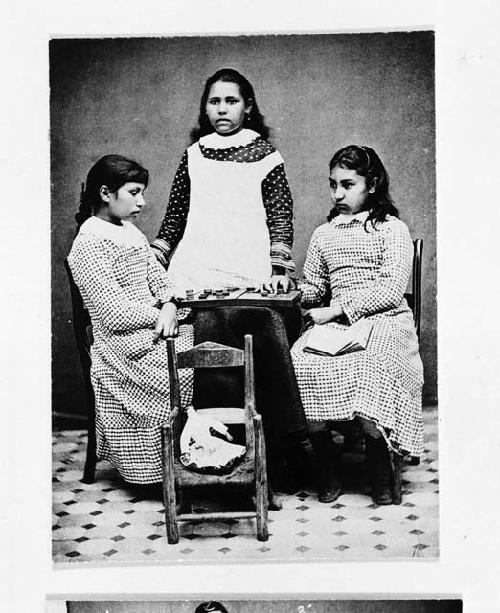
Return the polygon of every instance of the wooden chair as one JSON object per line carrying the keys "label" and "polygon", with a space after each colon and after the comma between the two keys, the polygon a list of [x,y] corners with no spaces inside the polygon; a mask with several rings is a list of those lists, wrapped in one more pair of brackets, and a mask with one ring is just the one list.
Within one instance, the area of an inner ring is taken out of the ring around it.
{"label": "wooden chair", "polygon": [[421,280],[422,262],[423,240],[419,238],[413,241],[414,249],[414,254],[412,272],[412,289],[411,293],[405,293],[405,297],[412,311],[417,335],[420,340],[421,308]]}
{"label": "wooden chair", "polygon": [[[412,287],[411,292],[403,294],[412,312],[417,335],[420,340],[421,322],[421,282],[422,260],[423,240],[419,238],[413,241],[414,253],[412,271]],[[393,492],[392,492],[394,504],[401,504],[402,500],[401,488],[403,459],[398,453],[390,452],[393,475]],[[342,434],[348,438],[350,447],[363,449],[364,437],[362,433],[352,421],[347,423],[337,424],[334,428],[338,427]]]}
{"label": "wooden chair", "polygon": [[86,457],[82,482],[88,484],[94,483],[95,479],[96,461],[95,400],[93,388],[91,382],[90,371],[91,365],[90,348],[93,341],[92,334],[92,328],[89,314],[84,305],[78,288],[74,280],[67,260],[65,260],[65,267],[68,277],[71,295],[73,328],[84,382],[87,404],[87,425],[88,433]]}
{"label": "wooden chair", "polygon": [[[205,520],[256,518],[258,540],[265,542],[268,538],[268,495],[265,448],[262,420],[256,410],[252,339],[252,335],[245,335],[244,351],[212,342],[202,343],[187,351],[176,354],[173,338],[167,340],[171,411],[168,421],[162,427],[163,471],[163,486],[166,526],[168,542],[174,544],[179,541],[178,522],[196,519]],[[215,418],[226,424],[244,424],[246,453],[242,461],[227,475],[200,474],[186,468],[180,463],[180,435],[186,419],[186,411],[181,407],[178,369],[186,368],[231,368],[244,367],[244,408],[207,408],[198,410],[199,414]],[[225,511],[193,513],[190,507],[189,494],[195,488],[234,487],[237,486],[254,491],[256,496],[256,509],[251,511]],[[185,495],[188,494],[188,505]]]}
{"label": "wooden chair", "polygon": [[[406,293],[405,297],[413,313],[414,322],[418,339],[420,340],[421,322],[421,281],[422,261],[423,239],[414,239],[414,253],[412,275],[412,289],[411,293]],[[400,454],[393,452],[390,453],[393,472],[393,504],[401,504],[402,500],[402,470],[403,460]]]}

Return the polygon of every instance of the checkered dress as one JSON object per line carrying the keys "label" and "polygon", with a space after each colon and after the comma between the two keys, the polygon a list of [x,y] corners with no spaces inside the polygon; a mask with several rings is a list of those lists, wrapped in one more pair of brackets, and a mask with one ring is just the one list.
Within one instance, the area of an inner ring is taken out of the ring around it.
{"label": "checkered dress", "polygon": [[[153,343],[152,338],[161,303],[170,300],[172,294],[166,273],[153,254],[146,238],[133,224],[126,222],[119,226],[93,216],[82,225],[67,260],[92,321],[94,341],[91,350],[92,365],[91,375],[96,401],[96,425],[98,458],[110,460],[125,480],[134,483],[150,483],[161,481],[161,455],[160,425],[167,418],[169,411],[169,387],[166,342]],[[181,400],[186,406],[192,402],[192,371],[181,370]],[[176,344],[178,350],[188,349],[193,343],[193,326],[181,325]]]}
{"label": "checkered dress", "polygon": [[[406,225],[397,218],[389,216],[385,222],[376,224],[375,230],[369,221],[365,229],[366,213],[351,217],[339,216],[315,230],[310,243],[304,268],[305,283],[301,284],[303,307],[319,306],[330,291],[332,301],[339,301],[350,323],[365,317],[375,322],[367,350],[336,357],[322,356],[304,352],[309,332],[305,332],[292,348],[292,356],[306,415],[309,421],[332,420],[352,420],[356,415],[373,420],[384,432],[391,446],[402,453],[418,458],[422,450],[422,430],[421,393],[423,381],[423,371],[412,314],[403,296],[410,276],[413,252],[412,242]],[[335,328],[344,326],[333,322],[324,325]]]}

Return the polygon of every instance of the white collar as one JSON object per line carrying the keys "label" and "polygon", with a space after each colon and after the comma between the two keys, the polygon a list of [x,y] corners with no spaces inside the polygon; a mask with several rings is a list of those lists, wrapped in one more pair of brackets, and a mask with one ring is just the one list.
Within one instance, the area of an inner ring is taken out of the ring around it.
{"label": "white collar", "polygon": [[211,133],[200,138],[199,142],[203,147],[218,149],[226,149],[232,147],[246,146],[260,136],[258,133],[250,129],[245,128],[232,135],[223,136],[215,132]]}
{"label": "white collar", "polygon": [[82,225],[78,234],[90,234],[105,239],[118,240],[125,243],[136,242],[141,233],[130,221],[123,220],[122,225],[117,225],[96,216],[90,216]]}
{"label": "white collar", "polygon": [[335,225],[345,224],[346,225],[350,223],[355,220],[364,223],[368,217],[370,211],[362,211],[353,215],[340,214],[332,219],[332,223]]}

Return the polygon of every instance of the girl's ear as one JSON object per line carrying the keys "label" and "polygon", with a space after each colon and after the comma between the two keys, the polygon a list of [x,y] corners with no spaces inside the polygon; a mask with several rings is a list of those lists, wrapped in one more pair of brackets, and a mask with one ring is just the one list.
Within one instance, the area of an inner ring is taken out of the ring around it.
{"label": "girl's ear", "polygon": [[249,98],[248,102],[245,107],[245,113],[249,115],[252,109],[253,105],[253,101],[250,99]]}
{"label": "girl's ear", "polygon": [[369,193],[374,193],[376,189],[377,185],[377,177],[375,177],[371,180],[371,184],[369,189]]}
{"label": "girl's ear", "polygon": [[110,201],[109,190],[107,186],[101,186],[99,193],[102,201],[105,202],[109,202]]}

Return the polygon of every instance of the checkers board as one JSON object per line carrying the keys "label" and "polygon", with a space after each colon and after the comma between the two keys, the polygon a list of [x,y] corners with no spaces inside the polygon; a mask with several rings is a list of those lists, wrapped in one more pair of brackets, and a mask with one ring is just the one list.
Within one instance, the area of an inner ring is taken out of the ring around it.
{"label": "checkers board", "polygon": [[300,303],[300,290],[292,290],[286,293],[281,290],[280,293],[274,294],[255,288],[239,288],[231,287],[222,289],[207,288],[200,292],[192,292],[187,290],[185,295],[176,298],[178,305],[182,307],[205,308],[212,307],[235,306],[240,306],[285,307],[291,307]]}

